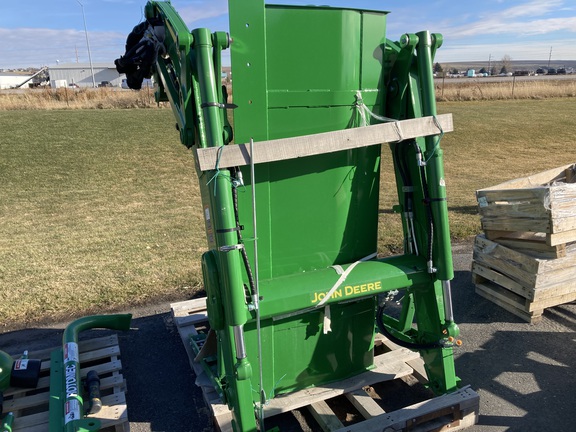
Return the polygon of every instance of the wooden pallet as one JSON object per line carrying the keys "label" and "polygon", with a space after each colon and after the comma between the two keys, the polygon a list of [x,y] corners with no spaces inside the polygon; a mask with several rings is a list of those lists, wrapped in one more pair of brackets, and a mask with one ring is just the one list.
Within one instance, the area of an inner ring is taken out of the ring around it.
{"label": "wooden pallet", "polygon": [[479,213],[481,217],[482,228],[490,239],[504,237],[508,234],[521,235],[528,232],[535,233],[540,233],[544,235],[545,245],[551,247],[576,241],[576,164],[570,164],[530,176],[516,179],[491,187],[476,191]]}
{"label": "wooden pallet", "polygon": [[[88,417],[99,419],[102,425],[101,431],[128,432],[129,426],[125,393],[125,380],[120,372],[122,367],[120,357],[117,335],[103,337],[79,342],[81,370],[81,377],[84,378],[89,370],[96,370],[101,380],[101,391],[103,406],[100,412]],[[4,412],[13,412],[15,416],[12,431],[41,432],[49,432],[49,405],[50,355],[53,348],[29,353],[29,358],[41,359],[41,376],[36,389],[9,388],[4,394],[4,401],[3,406]]]}
{"label": "wooden pallet", "polygon": [[540,322],[544,309],[576,300],[576,250],[572,244],[566,250],[566,256],[559,258],[547,258],[534,250],[530,252],[515,250],[502,244],[498,241],[490,241],[480,234],[475,241],[472,267],[473,281],[476,287],[476,293],[532,324]]}
{"label": "wooden pallet", "polygon": [[[375,356],[375,368],[351,378],[319,387],[310,388],[276,397],[268,402],[264,409],[267,429],[270,421],[291,412],[300,419],[303,408],[310,413],[316,423],[311,430],[338,431],[360,431],[364,432],[379,431],[391,432],[405,430],[415,431],[458,430],[474,425],[477,421],[479,408],[479,395],[468,387],[451,394],[435,397],[422,386],[426,381],[426,373],[419,354],[398,346],[379,334],[377,342],[380,347],[379,354]],[[205,401],[212,411],[216,427],[222,431],[232,431],[231,421],[232,415],[215,390],[213,385],[200,364],[194,360],[195,356],[190,340],[207,328],[207,321],[205,297],[171,305],[173,318],[188,354],[190,363],[197,376],[196,383],[202,388]],[[414,385],[419,385],[426,398],[392,411],[385,410],[385,399],[398,399],[396,394],[385,388],[387,384],[395,386],[393,391],[413,391]],[[343,401],[348,408],[339,408]]]}
{"label": "wooden pallet", "polygon": [[484,233],[486,238],[497,243],[517,251],[529,254],[533,254],[543,258],[553,259],[566,257],[571,249],[575,246],[574,242],[549,245],[551,238],[549,234],[542,233],[498,231],[486,230]]}

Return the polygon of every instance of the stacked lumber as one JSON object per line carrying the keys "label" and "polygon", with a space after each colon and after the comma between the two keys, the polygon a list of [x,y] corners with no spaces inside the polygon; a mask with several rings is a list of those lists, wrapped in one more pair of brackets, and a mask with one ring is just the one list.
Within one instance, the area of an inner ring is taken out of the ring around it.
{"label": "stacked lumber", "polygon": [[570,164],[527,177],[512,180],[499,185],[477,191],[478,208],[484,233],[476,237],[472,270],[477,293],[531,323],[538,322],[546,308],[576,300],[576,164]]}

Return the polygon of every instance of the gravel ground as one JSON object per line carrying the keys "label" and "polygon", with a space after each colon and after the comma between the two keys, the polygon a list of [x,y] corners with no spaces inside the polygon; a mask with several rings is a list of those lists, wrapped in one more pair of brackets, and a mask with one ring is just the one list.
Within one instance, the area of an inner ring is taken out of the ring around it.
{"label": "gravel ground", "polygon": [[[463,345],[456,353],[456,370],[464,384],[469,384],[479,393],[481,400],[479,424],[467,430],[473,432],[530,431],[575,431],[574,410],[576,403],[576,359],[575,355],[576,304],[569,304],[549,309],[544,313],[542,323],[531,325],[475,294],[470,272],[472,243],[468,242],[453,246],[456,274],[453,285],[455,317],[460,326]],[[130,427],[133,432],[163,431],[172,432],[207,432],[212,430],[209,413],[204,404],[200,390],[194,384],[195,379],[176,329],[171,320],[169,303],[133,311],[132,331],[118,333],[122,356],[123,372],[128,388],[127,396]],[[0,334],[0,349],[15,355],[24,349],[35,350],[59,346],[65,324],[32,328]],[[108,334],[103,331],[86,331],[81,334],[82,339]]]}

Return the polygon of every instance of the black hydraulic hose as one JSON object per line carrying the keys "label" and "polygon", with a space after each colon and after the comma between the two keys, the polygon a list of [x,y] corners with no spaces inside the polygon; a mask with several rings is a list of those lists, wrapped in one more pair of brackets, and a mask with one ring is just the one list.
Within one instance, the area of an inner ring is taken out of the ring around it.
{"label": "black hydraulic hose", "polygon": [[[242,247],[240,250],[242,258],[247,274],[251,292],[252,296],[256,294],[255,282],[250,264],[245,247]],[[239,222],[238,197],[237,187],[232,186],[232,191],[234,211],[235,218],[236,224],[237,235],[239,244],[243,244],[243,239],[241,233],[242,227]],[[240,168],[236,167],[231,169],[235,177]]]}
{"label": "black hydraulic hose", "polygon": [[427,344],[408,342],[396,337],[389,331],[384,324],[382,316],[385,307],[379,306],[377,310],[376,321],[379,331],[391,341],[396,344],[405,348],[413,350],[426,350],[431,349],[440,348],[443,346],[438,343],[427,343]]}
{"label": "black hydraulic hose", "polygon": [[[403,210],[407,218],[406,222],[408,223],[413,217],[413,215],[409,216],[408,215],[413,213],[413,185],[408,166],[407,164],[406,151],[408,144],[401,146],[402,142],[398,142],[394,147],[393,155],[403,184],[404,208]],[[410,246],[414,246],[414,250],[417,250],[415,234],[411,226],[407,226],[406,228],[409,233],[409,241],[413,244]]]}
{"label": "black hydraulic hose", "polygon": [[400,157],[400,151],[402,142],[399,142],[395,144],[393,153],[402,181],[403,185],[408,186],[409,186],[410,180],[408,176],[408,174],[405,168],[405,163],[404,159]]}

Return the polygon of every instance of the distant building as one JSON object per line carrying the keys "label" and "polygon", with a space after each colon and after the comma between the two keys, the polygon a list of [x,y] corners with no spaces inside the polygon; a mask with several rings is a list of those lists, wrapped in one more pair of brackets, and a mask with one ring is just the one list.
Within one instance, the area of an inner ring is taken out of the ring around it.
{"label": "distant building", "polygon": [[7,89],[16,87],[20,85],[25,81],[29,79],[33,74],[25,74],[9,72],[0,72],[0,89]]}
{"label": "distant building", "polygon": [[[59,82],[66,81],[67,85],[76,85],[80,87],[93,87],[92,71],[89,64],[79,63],[70,63],[68,64],[61,64],[49,67],[50,82]],[[124,76],[119,74],[113,64],[105,63],[93,63],[92,67],[94,74],[94,81],[97,87],[104,82],[109,82],[114,87],[120,87]]]}

